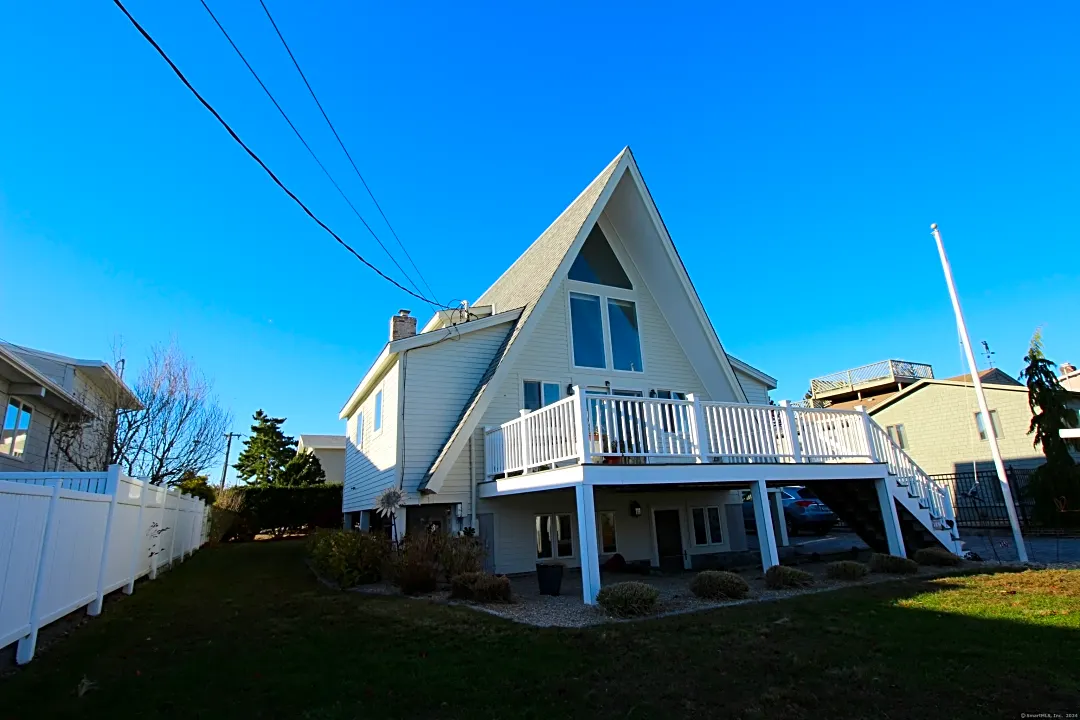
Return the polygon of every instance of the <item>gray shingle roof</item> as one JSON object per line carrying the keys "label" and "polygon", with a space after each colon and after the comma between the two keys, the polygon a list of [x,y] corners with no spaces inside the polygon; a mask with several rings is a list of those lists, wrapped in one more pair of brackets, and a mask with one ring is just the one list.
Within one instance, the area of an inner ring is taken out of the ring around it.
{"label": "gray shingle roof", "polygon": [[424,489],[431,477],[447,456],[454,441],[462,433],[473,411],[483,396],[496,371],[517,338],[544,291],[548,286],[620,162],[630,151],[629,146],[621,151],[582,192],[477,301],[474,305],[493,305],[496,313],[523,307],[522,314],[512,327],[465,406],[457,423],[420,484],[420,489]]}

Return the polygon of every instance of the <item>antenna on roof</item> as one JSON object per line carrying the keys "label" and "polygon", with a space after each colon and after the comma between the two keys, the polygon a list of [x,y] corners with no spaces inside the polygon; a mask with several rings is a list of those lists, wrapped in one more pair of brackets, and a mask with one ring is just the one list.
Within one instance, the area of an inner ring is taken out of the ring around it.
{"label": "antenna on roof", "polygon": [[996,353],[990,349],[987,341],[983,340],[981,344],[984,350],[984,354],[987,360],[988,365],[989,369],[993,369],[993,365],[992,356]]}

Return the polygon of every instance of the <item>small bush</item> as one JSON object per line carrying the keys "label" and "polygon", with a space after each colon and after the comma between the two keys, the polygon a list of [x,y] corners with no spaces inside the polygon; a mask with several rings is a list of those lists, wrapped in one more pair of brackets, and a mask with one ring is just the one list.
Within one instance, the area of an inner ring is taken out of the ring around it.
{"label": "small bush", "polygon": [[382,575],[382,569],[389,554],[389,543],[383,535],[341,530],[320,530],[308,538],[307,548],[308,556],[313,567],[321,576],[344,588],[380,581]]}
{"label": "small bush", "polygon": [[779,565],[768,568],[765,574],[765,585],[770,589],[781,589],[807,587],[814,583],[814,579],[811,573],[791,567]]}
{"label": "small bush", "polygon": [[869,563],[870,572],[892,574],[912,574],[918,572],[918,564],[913,560],[903,557],[878,553],[874,553],[870,556]]}
{"label": "small bush", "polygon": [[608,613],[616,617],[632,617],[653,614],[658,603],[659,595],[657,590],[646,583],[634,581],[613,584],[602,588],[598,594],[597,599],[598,604]]}
{"label": "small bush", "polygon": [[393,552],[389,565],[390,580],[407,596],[435,591],[438,581],[438,559],[442,537],[431,533],[425,532],[407,536]]}
{"label": "small bush", "polygon": [[319,485],[306,487],[252,486],[232,487],[218,494],[215,506],[234,512],[238,517],[223,539],[249,539],[258,533],[268,533],[276,536],[307,531],[316,528],[340,528],[342,515],[342,485]]}
{"label": "small bush", "polygon": [[482,570],[485,553],[481,542],[478,538],[471,536],[460,536],[456,537],[441,535],[437,541],[437,560],[441,568],[446,581],[450,582],[459,575],[470,573],[477,573]]}
{"label": "small bush", "polygon": [[690,583],[690,589],[696,597],[713,600],[734,599],[741,599],[748,596],[750,588],[746,581],[738,575],[730,572],[707,570],[697,574]]}
{"label": "small bush", "polygon": [[828,563],[825,567],[825,573],[828,578],[836,580],[840,580],[853,581],[861,579],[869,573],[870,569],[865,563],[847,560]]}
{"label": "small bush", "polygon": [[511,587],[509,579],[505,576],[492,574],[484,572],[467,572],[454,577],[451,582],[451,598],[478,602],[511,602]]}
{"label": "small bush", "polygon": [[921,565],[936,566],[946,567],[959,565],[963,559],[949,551],[939,547],[929,547],[920,549],[916,552],[914,558],[915,562]]}

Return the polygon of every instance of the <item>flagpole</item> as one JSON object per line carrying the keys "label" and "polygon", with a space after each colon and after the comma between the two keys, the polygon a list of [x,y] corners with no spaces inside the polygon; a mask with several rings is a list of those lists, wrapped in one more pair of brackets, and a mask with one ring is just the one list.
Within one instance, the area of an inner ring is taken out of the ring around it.
{"label": "flagpole", "polygon": [[998,444],[996,433],[988,407],[972,349],[968,332],[955,286],[951,269],[937,225],[935,222],[931,227],[932,234],[935,239],[955,315],[957,326],[970,372],[983,423],[1001,488],[1014,540],[1020,561],[1028,562],[1026,547],[1021,532],[1006,473]]}

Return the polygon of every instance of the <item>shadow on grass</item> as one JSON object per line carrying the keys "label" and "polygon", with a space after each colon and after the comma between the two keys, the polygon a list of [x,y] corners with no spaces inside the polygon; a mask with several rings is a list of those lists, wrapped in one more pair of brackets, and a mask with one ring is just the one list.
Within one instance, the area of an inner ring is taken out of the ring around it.
{"label": "shadow on grass", "polygon": [[[571,717],[863,718],[868,716],[981,718],[1073,710],[1080,704],[1080,682],[1072,671],[1080,646],[1076,629],[1066,623],[1080,614],[1075,597],[1056,596],[1057,610],[1074,613],[1044,618],[1051,626],[940,611],[935,602],[969,593],[967,575],[936,580],[913,579],[643,622],[570,630],[531,628],[459,608],[398,598],[381,598],[332,591],[318,584],[303,565],[300,543],[278,542],[207,549],[91,623],[0,684],[0,718],[117,717],[136,707],[142,717]],[[93,686],[80,698],[77,690],[84,676]]]}

